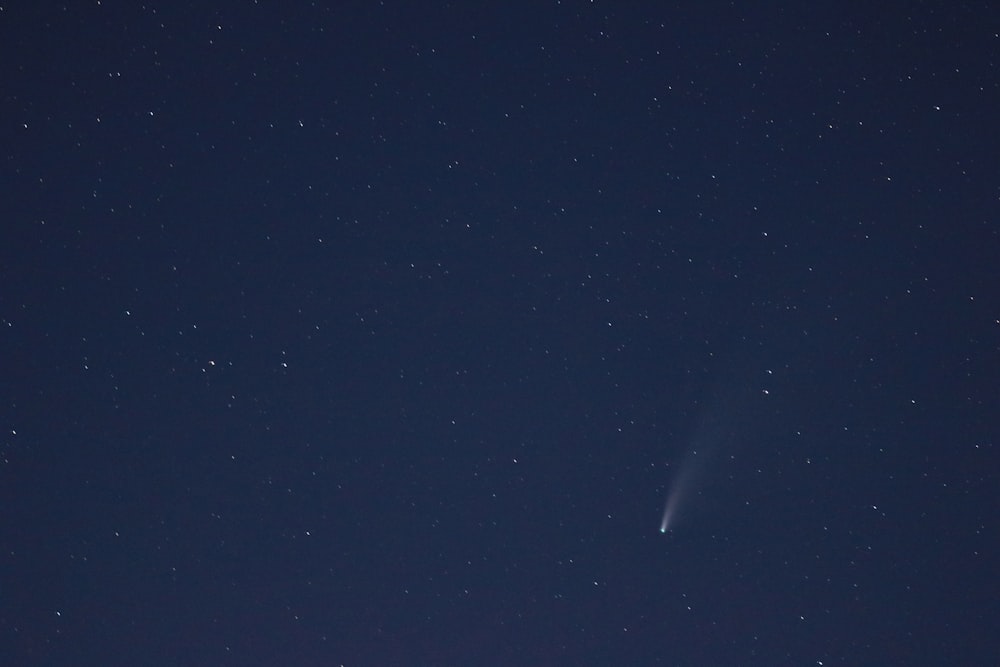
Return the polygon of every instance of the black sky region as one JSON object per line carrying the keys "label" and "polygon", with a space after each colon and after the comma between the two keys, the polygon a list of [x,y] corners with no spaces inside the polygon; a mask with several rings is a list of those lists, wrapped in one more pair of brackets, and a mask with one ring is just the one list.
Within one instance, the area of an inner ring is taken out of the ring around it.
{"label": "black sky region", "polygon": [[[1000,424],[1000,132],[1000,11],[993,2],[325,2],[81,2],[9,2],[0,6],[0,646],[2,665],[468,666],[993,665],[1000,654],[998,431]],[[667,532],[659,532],[668,497],[674,499]]]}

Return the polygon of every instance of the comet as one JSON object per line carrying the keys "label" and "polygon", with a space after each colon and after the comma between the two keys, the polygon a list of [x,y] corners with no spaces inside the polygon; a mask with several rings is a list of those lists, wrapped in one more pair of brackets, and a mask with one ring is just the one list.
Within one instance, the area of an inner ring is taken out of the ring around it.
{"label": "comet", "polygon": [[665,534],[670,527],[675,512],[677,507],[680,494],[680,487],[678,484],[669,494],[665,504],[660,527],[660,533]]}
{"label": "comet", "polygon": [[690,487],[699,476],[705,460],[703,456],[699,457],[697,450],[692,450],[672,481],[664,506],[660,527],[660,533],[664,534],[671,529],[680,506]]}

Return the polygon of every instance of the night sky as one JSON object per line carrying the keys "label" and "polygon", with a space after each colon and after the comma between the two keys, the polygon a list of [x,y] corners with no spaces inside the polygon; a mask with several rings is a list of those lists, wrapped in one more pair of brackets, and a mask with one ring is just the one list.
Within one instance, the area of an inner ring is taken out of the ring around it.
{"label": "night sky", "polygon": [[459,667],[829,665],[992,665],[1000,652],[1000,8],[989,2],[844,3],[478,2],[81,2],[8,2],[0,10],[0,662],[5,665]]}

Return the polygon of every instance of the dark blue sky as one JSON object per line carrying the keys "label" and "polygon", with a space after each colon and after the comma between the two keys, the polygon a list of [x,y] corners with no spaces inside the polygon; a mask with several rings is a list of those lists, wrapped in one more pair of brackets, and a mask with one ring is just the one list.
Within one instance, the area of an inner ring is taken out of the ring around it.
{"label": "dark blue sky", "polygon": [[[1000,426],[1000,133],[1000,11],[985,3],[529,3],[101,2],[7,4],[0,12],[0,150],[4,212],[0,240],[0,645],[5,664],[457,666],[990,664],[1000,652],[998,433]],[[677,502],[668,532],[658,531],[668,497]]]}

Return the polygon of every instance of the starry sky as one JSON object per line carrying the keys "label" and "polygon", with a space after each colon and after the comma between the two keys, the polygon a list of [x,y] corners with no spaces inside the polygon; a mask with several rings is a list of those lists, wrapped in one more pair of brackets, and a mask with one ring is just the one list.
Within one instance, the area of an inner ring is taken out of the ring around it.
{"label": "starry sky", "polygon": [[0,150],[4,219],[0,232],[0,646],[5,665],[275,666],[904,665],[991,664],[1000,652],[1000,456],[1000,131],[1000,11],[991,2],[627,3],[575,0],[524,2],[81,2],[9,2],[0,7]]}

